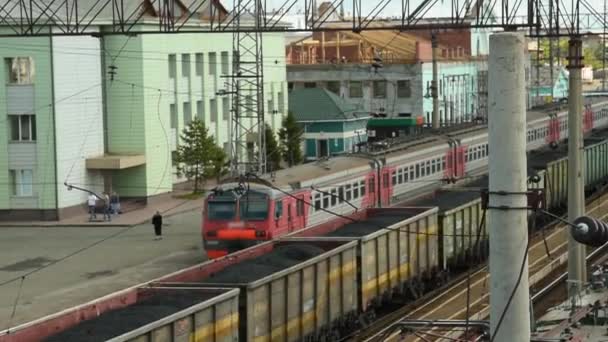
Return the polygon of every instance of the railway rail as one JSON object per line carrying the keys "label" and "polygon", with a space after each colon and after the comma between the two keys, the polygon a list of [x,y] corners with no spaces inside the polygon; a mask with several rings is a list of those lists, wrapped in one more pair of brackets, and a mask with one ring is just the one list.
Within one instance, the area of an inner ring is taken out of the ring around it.
{"label": "railway rail", "polygon": [[[468,317],[471,321],[485,319],[489,314],[489,273],[486,265],[469,272],[468,281],[466,273],[453,280],[449,285],[430,293],[416,301],[380,318],[362,331],[358,331],[344,340],[361,341],[402,341],[407,342],[434,341],[446,337],[457,338],[462,335],[462,331],[450,331],[435,329],[426,329],[422,339],[419,335],[403,336],[399,330],[393,328],[393,324],[403,319],[416,320],[464,320]],[[543,279],[565,264],[567,257],[568,229],[564,224],[554,221],[543,227],[545,238],[540,230],[532,239],[528,254],[530,286],[539,285]],[[588,201],[586,209],[588,214],[603,219],[608,218],[608,196],[603,196],[603,191],[602,195],[596,196]],[[539,299],[551,289],[544,289],[536,293],[533,299]],[[551,287],[558,286],[558,282],[550,282]],[[590,257],[597,255],[593,253]]]}

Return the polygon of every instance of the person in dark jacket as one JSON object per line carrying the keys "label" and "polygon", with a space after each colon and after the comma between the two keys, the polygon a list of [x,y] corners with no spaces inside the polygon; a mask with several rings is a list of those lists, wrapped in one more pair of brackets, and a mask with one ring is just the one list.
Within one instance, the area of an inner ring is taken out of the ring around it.
{"label": "person in dark jacket", "polygon": [[162,239],[162,216],[158,210],[154,216],[153,215],[152,221],[153,227],[154,225],[155,235],[156,235],[155,240],[159,240]]}

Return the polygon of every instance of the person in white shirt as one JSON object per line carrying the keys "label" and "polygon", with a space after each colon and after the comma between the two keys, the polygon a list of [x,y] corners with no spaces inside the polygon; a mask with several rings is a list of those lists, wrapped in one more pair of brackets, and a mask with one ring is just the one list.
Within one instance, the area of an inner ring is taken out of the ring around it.
{"label": "person in white shirt", "polygon": [[89,215],[89,221],[91,221],[94,219],[96,219],[96,208],[97,196],[93,194],[90,194],[88,198],[88,205],[90,217]]}

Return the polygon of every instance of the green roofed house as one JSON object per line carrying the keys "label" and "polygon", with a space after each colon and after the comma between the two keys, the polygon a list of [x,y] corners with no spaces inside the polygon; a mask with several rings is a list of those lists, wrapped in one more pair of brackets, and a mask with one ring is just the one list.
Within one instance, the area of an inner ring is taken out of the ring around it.
{"label": "green roofed house", "polygon": [[370,115],[359,106],[348,103],[334,93],[323,88],[302,88],[295,89],[289,93],[289,109],[304,129],[304,154],[307,160],[312,160],[337,154],[353,152],[357,143],[367,142],[366,125]]}

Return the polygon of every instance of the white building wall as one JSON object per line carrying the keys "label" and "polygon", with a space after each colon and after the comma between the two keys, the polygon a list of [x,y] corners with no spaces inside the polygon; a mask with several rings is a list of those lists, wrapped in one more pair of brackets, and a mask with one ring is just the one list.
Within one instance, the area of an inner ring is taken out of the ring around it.
{"label": "white building wall", "polygon": [[[87,193],[75,190],[69,191],[61,184],[65,182],[98,192],[103,191],[103,178],[100,171],[90,171],[86,169],[86,158],[103,155],[104,148],[101,54],[99,39],[88,36],[66,37],[57,36],[52,38],[53,48],[53,78],[56,124],[58,208],[63,208],[80,204],[86,201]],[[77,92],[78,96],[69,97]]]}
{"label": "white building wall", "polygon": [[[423,115],[422,101],[423,91],[421,68],[421,64],[395,64],[385,65],[381,70],[375,71],[369,65],[329,65],[321,64],[317,65],[287,65],[287,79],[296,89],[305,87],[305,83],[314,82],[318,88],[327,88],[327,82],[340,81],[340,96],[350,103],[361,107],[363,111],[378,112],[384,112],[391,116],[397,116],[401,113],[414,116]],[[386,81],[386,96],[382,98],[373,97],[373,81]],[[406,98],[397,97],[397,81],[410,81],[410,96]],[[349,93],[350,82],[362,82],[362,97],[351,97]]]}

